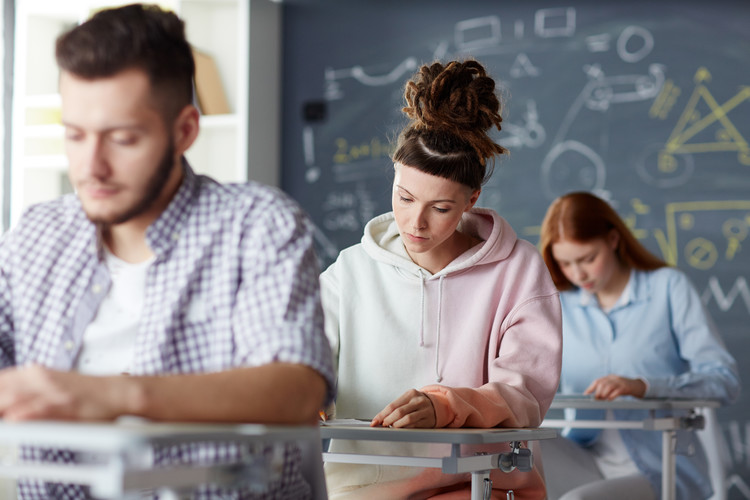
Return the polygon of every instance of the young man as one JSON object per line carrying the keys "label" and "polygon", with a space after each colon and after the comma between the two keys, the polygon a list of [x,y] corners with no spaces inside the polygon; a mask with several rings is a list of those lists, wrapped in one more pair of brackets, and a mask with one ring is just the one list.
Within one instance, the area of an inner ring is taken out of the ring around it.
{"label": "young man", "polygon": [[[182,156],[199,134],[199,115],[192,103],[193,60],[181,20],[157,7],[131,6],[103,11],[58,39],[56,56],[61,70],[60,88],[70,180],[77,193],[28,209],[17,226],[0,241],[0,368],[0,415],[7,420],[50,419],[111,421],[122,415],[135,415],[154,420],[252,422],[299,424],[316,422],[319,409],[332,398],[333,376],[329,347],[323,333],[316,264],[309,222],[294,202],[277,191],[257,185],[222,185],[194,173]],[[304,498],[306,486],[299,475],[298,452],[289,447],[284,454],[283,473],[258,497],[247,491],[234,491],[229,498]],[[227,446],[220,450],[192,447],[155,453],[156,463],[223,457],[227,460],[243,451]],[[21,498],[88,498],[84,488],[25,482],[19,488]],[[27,459],[70,460],[64,454],[29,450]],[[217,498],[219,491],[203,488],[204,498]]]}

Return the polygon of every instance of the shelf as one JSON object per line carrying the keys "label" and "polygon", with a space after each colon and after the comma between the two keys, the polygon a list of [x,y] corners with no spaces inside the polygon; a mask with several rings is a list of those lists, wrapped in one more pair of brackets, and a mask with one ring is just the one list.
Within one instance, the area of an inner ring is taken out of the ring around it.
{"label": "shelf", "polygon": [[201,129],[215,129],[237,127],[240,117],[235,114],[221,114],[217,115],[200,115],[200,123]]}
{"label": "shelf", "polygon": [[[10,214],[11,226],[17,221],[23,210],[31,204],[52,199],[71,190],[66,175],[68,164],[64,151],[65,128],[61,125],[61,99],[58,93],[59,74],[54,55],[55,41],[60,34],[100,9],[128,4],[132,0],[36,0],[18,2],[15,12],[16,36],[13,78],[13,111],[11,159]],[[196,142],[187,154],[198,171],[225,182],[242,182],[247,179],[248,129],[249,2],[245,0],[160,0],[158,5],[175,11],[185,22],[188,41],[199,50],[211,56],[216,63],[222,86],[232,113],[216,115],[202,115],[200,119],[201,131]]]}
{"label": "shelf", "polygon": [[24,106],[28,108],[61,108],[61,98],[59,94],[55,93],[53,94],[42,94],[22,96],[20,98]]}
{"label": "shelf", "polygon": [[24,137],[29,138],[64,138],[65,128],[59,124],[45,124],[41,125],[27,125],[24,129]]}
{"label": "shelf", "polygon": [[24,163],[23,165],[25,169],[48,169],[54,171],[66,172],[68,165],[67,157],[63,154],[54,154],[52,155],[44,155],[28,156],[24,158]]}

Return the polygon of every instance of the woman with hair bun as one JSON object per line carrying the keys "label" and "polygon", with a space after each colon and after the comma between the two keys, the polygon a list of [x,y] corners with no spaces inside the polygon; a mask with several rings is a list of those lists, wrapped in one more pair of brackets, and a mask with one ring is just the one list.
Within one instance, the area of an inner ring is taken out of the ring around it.
{"label": "woman with hair bun", "polygon": [[[716,399],[725,404],[735,401],[741,391],[736,362],[725,348],[706,311],[697,292],[682,272],[668,266],[639,243],[612,207],[605,201],[588,192],[573,192],[560,197],[550,205],[542,225],[540,247],[553,280],[560,291],[563,314],[564,351],[560,391],[569,394],[589,394],[598,399],[611,400],[622,396],[660,398]],[[544,441],[545,470],[551,500],[624,499],[656,499],[660,491],[662,442],[661,433],[628,429],[573,429],[565,430],[565,438]],[[706,458],[694,432],[678,432],[676,448],[676,498],[683,500],[708,499],[712,494]],[[618,420],[642,420],[648,416],[647,410],[610,410]],[[582,420],[610,417],[600,410],[568,410],[571,417]]]}
{"label": "woman with hair bun", "polygon": [[[344,250],[321,276],[322,299],[326,318],[326,328],[338,365],[338,392],[334,416],[372,420],[370,425],[403,428],[490,427],[534,427],[540,425],[557,388],[561,358],[561,314],[558,293],[534,245],[518,238],[508,223],[493,210],[475,207],[482,185],[490,175],[495,156],[507,152],[489,137],[490,128],[501,126],[500,104],[493,80],[477,60],[424,65],[406,86],[404,111],[411,120],[400,134],[394,155],[393,211],[374,218],[366,225],[361,243]],[[326,463],[326,474],[331,499],[469,498],[471,474],[443,474],[439,469]],[[531,472],[493,470],[493,499],[505,499],[507,490],[513,490],[516,499],[544,499],[545,485],[536,467]],[[400,453],[395,445],[332,440],[330,450],[351,453],[431,454],[435,447],[404,442]],[[505,445],[470,450],[493,452],[509,448]]]}

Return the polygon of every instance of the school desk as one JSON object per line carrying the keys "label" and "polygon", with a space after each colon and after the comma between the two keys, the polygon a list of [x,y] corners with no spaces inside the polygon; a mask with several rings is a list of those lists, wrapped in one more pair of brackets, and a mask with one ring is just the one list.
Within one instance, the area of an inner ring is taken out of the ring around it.
{"label": "school desk", "polygon": [[[127,419],[114,423],[84,423],[49,421],[14,423],[0,422],[0,446],[30,446],[71,450],[79,453],[92,454],[99,459],[94,463],[78,464],[30,463],[6,456],[0,466],[0,475],[15,478],[41,479],[47,481],[88,485],[96,498],[117,499],[130,499],[141,498],[138,492],[142,490],[157,490],[166,498],[181,498],[185,493],[202,484],[232,485],[240,483],[252,487],[264,488],[268,477],[274,474],[273,465],[267,460],[251,455],[239,463],[216,465],[174,465],[152,468],[150,461],[152,447],[196,443],[239,443],[253,445],[294,442],[308,445],[319,468],[318,484],[311,484],[314,491],[325,491],[320,454],[320,435],[316,426],[273,426],[250,424],[195,424],[151,423],[144,421]],[[323,493],[313,498],[326,497]]]}
{"label": "school desk", "polygon": [[[450,452],[441,457],[415,457],[369,454],[359,454],[324,452],[323,457],[324,462],[337,462],[363,464],[440,468],[445,474],[471,473],[471,500],[481,500],[487,498],[492,485],[489,478],[490,469],[499,469],[509,472],[515,468],[522,470],[530,470],[533,465],[529,449],[521,447],[521,442],[555,438],[558,433],[551,429],[527,428],[522,429],[508,428],[474,429],[475,428],[439,429],[401,429],[382,427],[369,427],[368,422],[340,421],[332,420],[321,425],[320,432],[323,439],[359,440],[389,442],[437,443],[450,444]],[[461,445],[480,445],[510,443],[512,451],[504,453],[461,455]]]}
{"label": "school desk", "polygon": [[[675,480],[676,460],[675,462],[676,430],[698,430],[704,427],[704,419],[697,411],[702,408],[715,408],[719,406],[719,402],[710,400],[651,399],[619,398],[612,401],[596,400],[590,397],[579,395],[565,395],[556,397],[551,406],[550,410],[578,409],[587,410],[648,410],[647,417],[642,420],[587,420],[545,419],[541,427],[552,428],[628,429],[641,429],[645,431],[662,432],[662,486],[661,499],[666,500],[674,500],[676,496]],[[669,417],[657,417],[656,412],[661,410],[687,410],[687,415]]]}

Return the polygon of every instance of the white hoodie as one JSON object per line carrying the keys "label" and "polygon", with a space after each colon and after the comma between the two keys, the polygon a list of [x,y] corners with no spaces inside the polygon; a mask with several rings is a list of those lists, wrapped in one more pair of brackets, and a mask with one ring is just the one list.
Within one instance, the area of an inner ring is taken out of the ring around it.
{"label": "white hoodie", "polygon": [[[326,320],[326,329],[338,366],[338,391],[335,417],[370,419],[403,392],[415,387],[429,395],[435,407],[438,427],[523,427],[540,425],[555,392],[559,379],[561,356],[561,319],[559,295],[538,252],[532,244],[518,239],[509,224],[492,210],[476,208],[465,214],[458,230],[484,240],[434,275],[412,262],[405,250],[392,213],[383,214],[368,223],[361,243],[342,251],[337,260],[321,276],[322,297]],[[432,470],[338,464],[326,464],[331,499],[341,491],[357,491],[353,498],[399,498],[470,480],[467,475],[444,475]],[[493,475],[496,489],[514,488],[516,498],[544,498],[544,487],[537,473],[498,473]],[[332,449],[361,450],[363,444],[333,442]]]}

